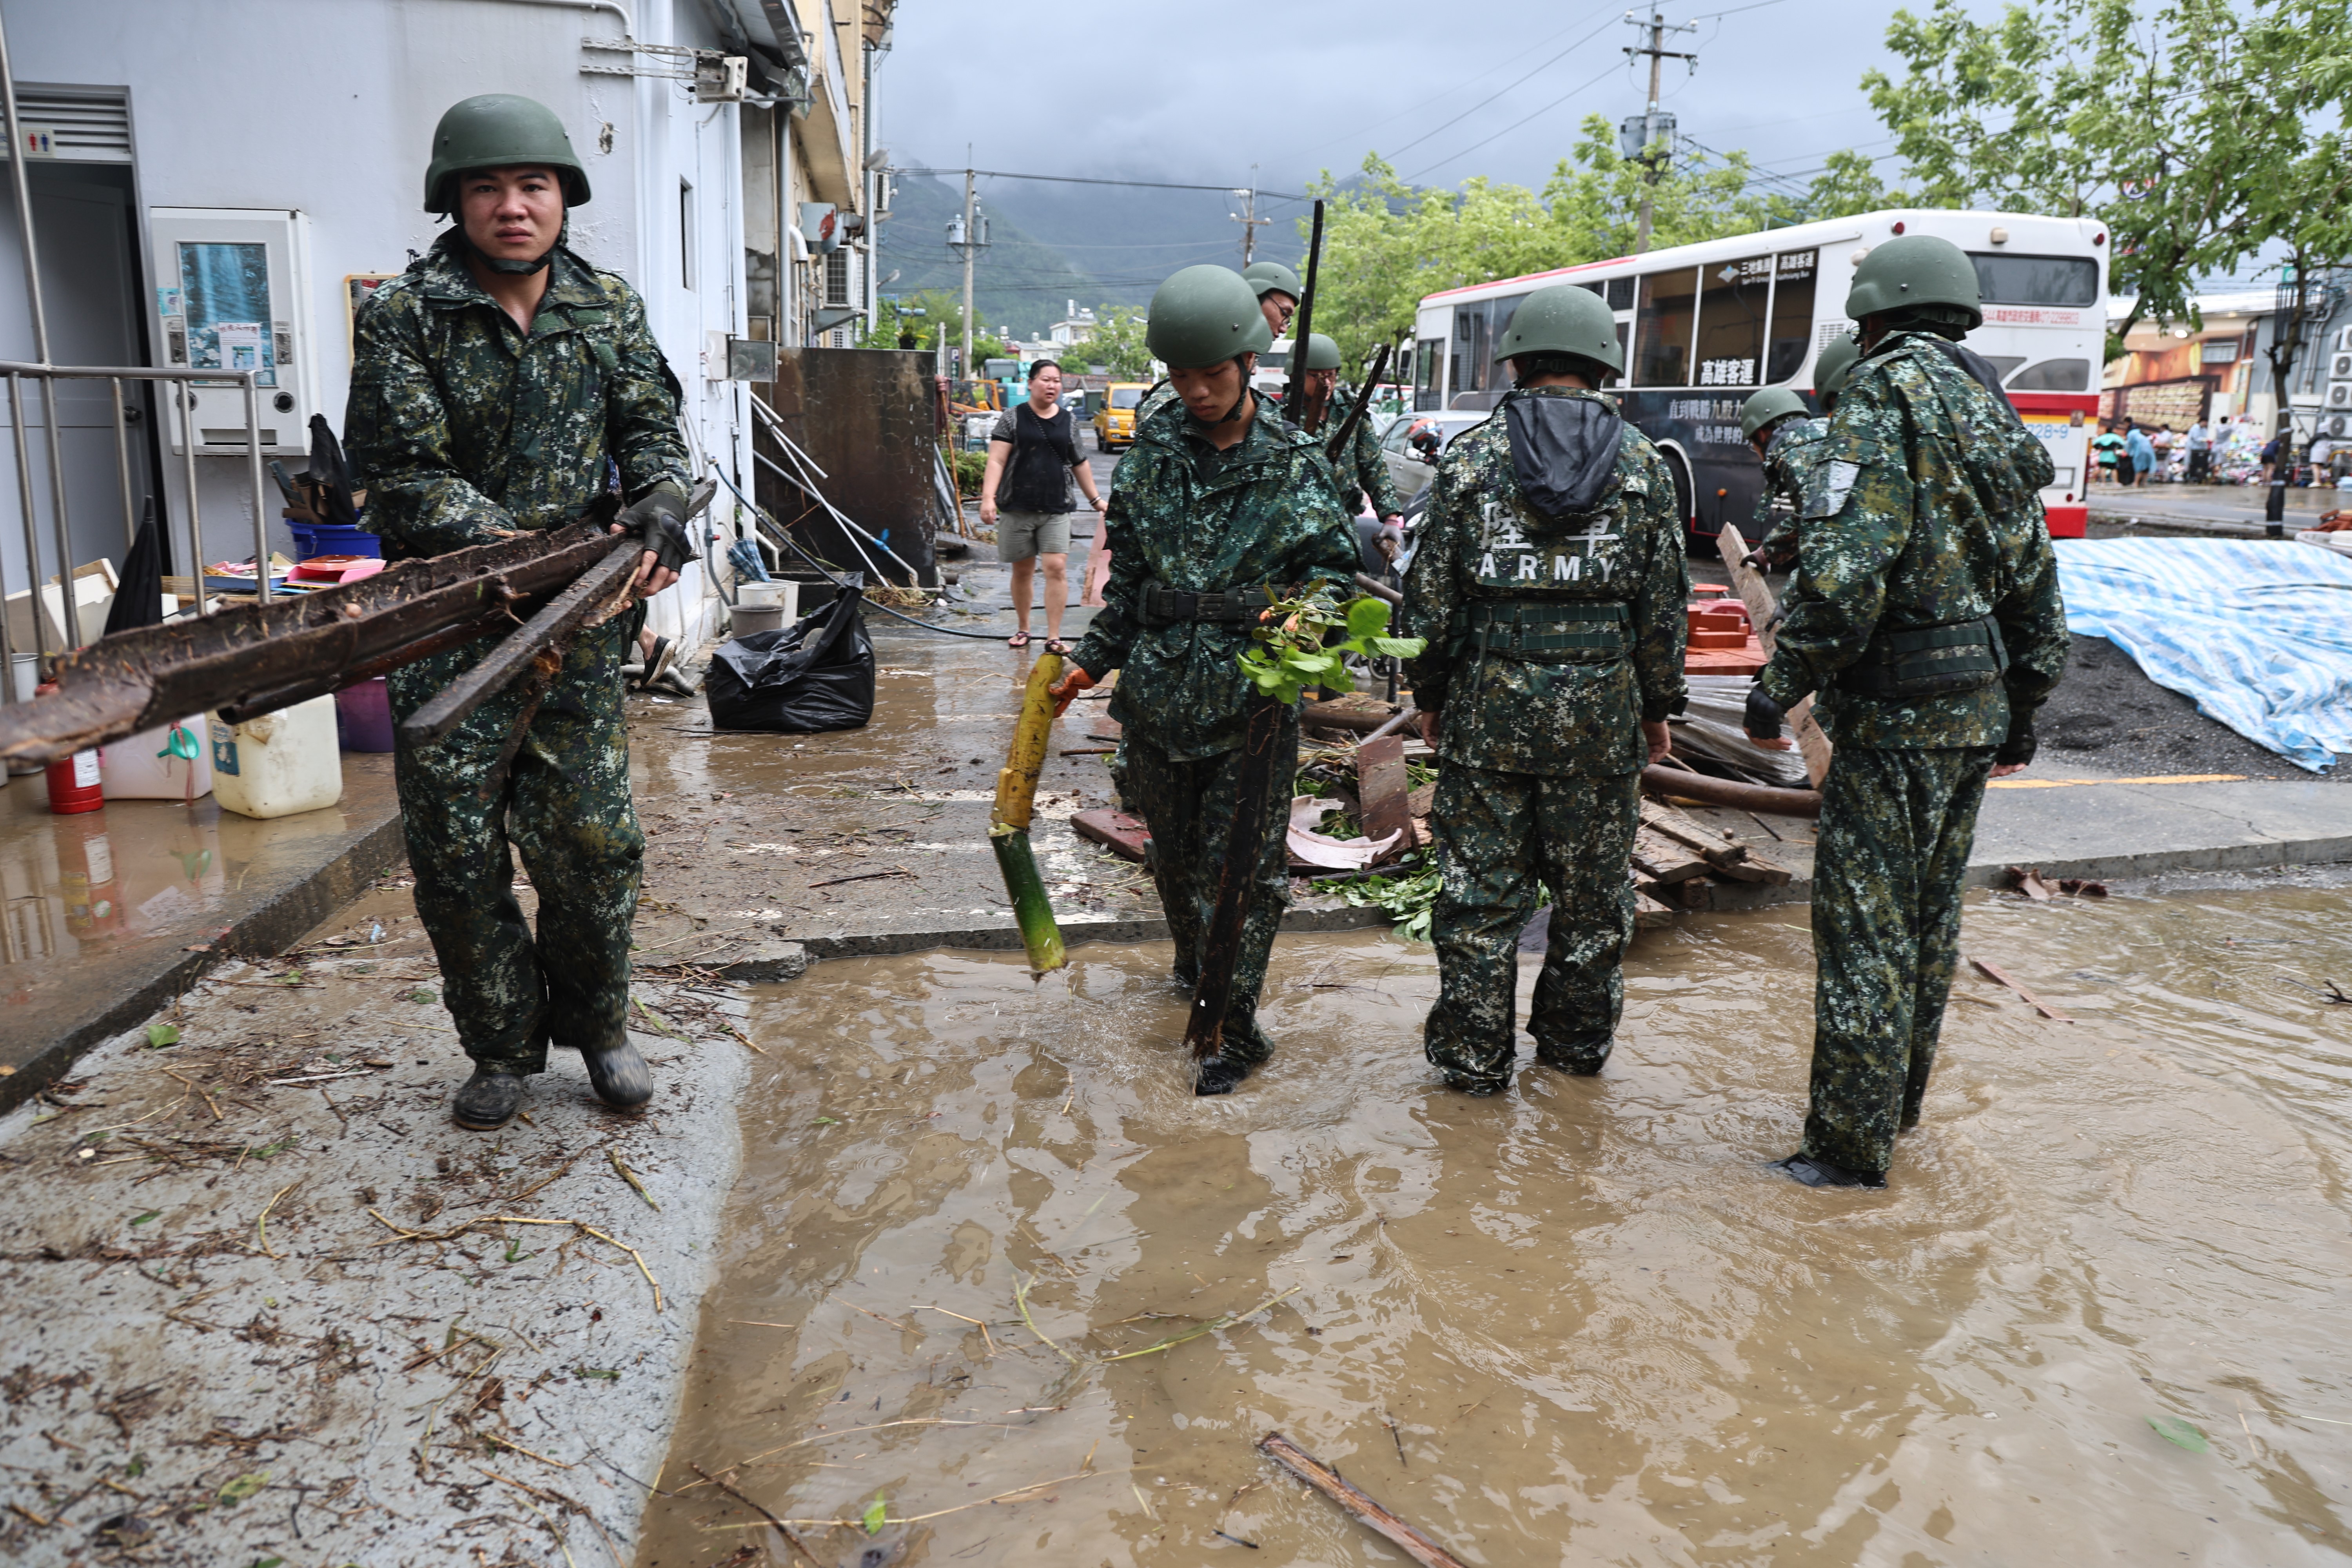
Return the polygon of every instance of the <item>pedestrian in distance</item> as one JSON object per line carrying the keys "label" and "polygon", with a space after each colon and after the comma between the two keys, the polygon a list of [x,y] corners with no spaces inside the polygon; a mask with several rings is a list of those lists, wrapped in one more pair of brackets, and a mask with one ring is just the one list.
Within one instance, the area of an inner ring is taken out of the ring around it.
{"label": "pedestrian in distance", "polygon": [[2126,443],[2126,471],[2124,462],[2118,465],[2118,480],[2127,485],[2146,486],[2156,463],[2156,449],[2144,426],[2133,421],[2129,426]]}
{"label": "pedestrian in distance", "polygon": [[2185,437],[2187,462],[2186,482],[2194,484],[2209,482],[2213,436],[2201,415],[2187,431]]}
{"label": "pedestrian in distance", "polygon": [[[688,462],[678,426],[679,389],[647,325],[644,302],[622,278],[593,268],[564,243],[569,211],[590,201],[589,179],[556,115],[529,99],[494,93],[460,101],[440,119],[425,182],[425,209],[457,220],[424,256],[358,312],[344,441],[388,559],[417,559],[576,521],[600,502],[614,471],[625,506],[613,530],[644,538],[638,595],[663,592],[693,554],[685,528]],[[580,634],[550,681],[509,688],[435,743],[396,742],[394,769],[417,909],[443,973],[443,998],[475,1070],[452,1104],[459,1126],[494,1130],[521,1107],[526,1077],[544,1071],[550,1044],[579,1050],[598,1097],[618,1110],[638,1109],[652,1096],[651,1075],[625,1030],[630,940],[645,844],[631,801],[621,680],[642,610]],[[482,659],[499,640],[491,635],[394,670],[388,693],[401,721]],[[539,903],[535,935],[513,893],[513,853],[520,852]]]}
{"label": "pedestrian in distance", "polygon": [[1898,1132],[1919,1121],[1958,952],[1962,886],[1987,779],[2018,771],[2034,756],[2033,714],[2063,673],[2069,643],[2041,492],[2054,476],[2049,455],[2000,390],[1997,371],[1958,342],[1982,322],[1975,268],[1965,253],[1942,238],[1907,236],[1873,247],[1857,268],[1844,310],[1862,324],[1863,355],[1849,374],[1801,509],[1799,563],[1774,650],[1749,698],[1747,730],[1759,740],[1780,737],[1783,710],[1809,694],[1835,752],[1823,785],[1811,916],[1818,970],[1810,1110],[1801,1147],[1780,1167],[1806,1185],[1884,1186]]}
{"label": "pedestrian in distance", "polygon": [[[1012,564],[1011,596],[1018,627],[1007,643],[1017,649],[1030,644],[1030,605],[1033,579],[1042,565],[1044,611],[1049,652],[1067,653],[1059,635],[1067,600],[1066,567],[1070,539],[1070,480],[1074,476],[1088,504],[1099,514],[1105,508],[1080,446],[1076,413],[1060,405],[1063,373],[1055,361],[1041,359],[1029,367],[1027,399],[1001,414],[992,430],[980,499],[981,521],[996,529],[998,561]],[[1000,509],[1000,489],[1006,505]]]}
{"label": "pedestrian in distance", "polygon": [[1798,550],[1797,513],[1812,470],[1826,451],[1827,418],[1810,416],[1802,399],[1788,388],[1765,388],[1752,395],[1742,406],[1742,434],[1762,461],[1765,481],[1759,501],[1759,544],[1746,558],[1748,563],[1759,569],[1786,573],[1795,564]]}
{"label": "pedestrian in distance", "polygon": [[1431,820],[1442,879],[1431,925],[1442,993],[1424,1026],[1424,1054],[1451,1087],[1479,1096],[1508,1087],[1516,1059],[1517,942],[1544,888],[1551,894],[1549,940],[1528,1019],[1538,1064],[1575,1074],[1599,1074],[1611,1053],[1622,1004],[1621,961],[1633,931],[1635,895],[1626,870],[1638,818],[1640,770],[1668,752],[1668,716],[1685,707],[1687,577],[1674,481],[1659,452],[1600,389],[1624,368],[1612,312],[1594,293],[1558,284],[1528,296],[1497,346],[1514,378],[1494,417],[1456,437],[1441,458],[1401,607],[1404,635],[1426,638],[1424,652],[1406,663],[1423,735],[1442,760]]}
{"label": "pedestrian in distance", "polygon": [[2125,455],[2126,437],[2116,429],[2117,421],[2101,421],[2099,433],[2092,442],[2096,465],[2104,478],[2111,482],[2128,482],[2120,479],[2119,466]]}
{"label": "pedestrian in distance", "polygon": [[[1123,726],[1112,773],[1121,801],[1150,831],[1147,862],[1171,931],[1179,985],[1198,985],[1244,762],[1242,749],[1257,690],[1237,661],[1268,601],[1267,590],[1349,592],[1359,562],[1356,537],[1317,441],[1281,420],[1250,388],[1250,374],[1272,337],[1249,285],[1231,269],[1205,264],[1182,269],[1161,284],[1148,310],[1147,343],[1168,366],[1176,397],[1138,424],[1135,443],[1119,461],[1104,530],[1114,550],[1105,601],[1053,691],[1058,706],[1118,668],[1109,715]],[[1276,745],[1260,863],[1249,872],[1247,908],[1219,1051],[1196,1068],[1196,1094],[1231,1093],[1274,1049],[1255,1014],[1265,965],[1289,891],[1285,828],[1297,764],[1297,718],[1286,712]]]}

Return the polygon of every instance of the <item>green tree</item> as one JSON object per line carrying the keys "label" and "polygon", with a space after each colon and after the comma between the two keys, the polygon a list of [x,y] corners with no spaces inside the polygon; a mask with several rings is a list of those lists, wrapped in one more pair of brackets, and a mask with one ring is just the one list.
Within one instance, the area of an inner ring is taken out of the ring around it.
{"label": "green tree", "polygon": [[[922,349],[931,349],[938,343],[942,326],[950,351],[961,347],[962,314],[960,296],[942,289],[927,289],[885,300],[870,330],[860,339],[859,347],[897,349],[901,330],[912,330]],[[1016,357],[1014,349],[982,325],[974,332],[974,360]]]}
{"label": "green tree", "polygon": [[1923,205],[2095,216],[2109,235],[2111,289],[2135,298],[2124,331],[2146,316],[2163,322],[2193,318],[2190,296],[2199,277],[2228,273],[2271,244],[2283,244],[2311,266],[2343,258],[2344,209],[2352,177],[2342,122],[2352,65],[2346,49],[2347,0],[2027,0],[1982,23],[1969,16],[1962,0],[1937,0],[1925,16],[1897,11],[1886,38],[1903,74],[1866,73],[1863,83],[1906,163]]}
{"label": "green tree", "polygon": [[1096,310],[1097,324],[1093,334],[1081,343],[1070,345],[1061,356],[1066,363],[1084,372],[1095,364],[1104,365],[1111,377],[1126,380],[1148,379],[1152,360],[1145,341],[1146,311],[1139,307],[1104,305]]}

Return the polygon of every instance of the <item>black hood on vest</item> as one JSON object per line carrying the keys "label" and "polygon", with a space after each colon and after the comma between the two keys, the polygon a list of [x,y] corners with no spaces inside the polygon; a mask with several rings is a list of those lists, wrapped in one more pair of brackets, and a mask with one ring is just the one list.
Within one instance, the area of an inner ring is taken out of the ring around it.
{"label": "black hood on vest", "polygon": [[1513,393],[1503,403],[1515,476],[1528,503],[1544,519],[1561,519],[1591,512],[1597,504],[1616,466],[1623,426],[1620,413],[1597,398]]}

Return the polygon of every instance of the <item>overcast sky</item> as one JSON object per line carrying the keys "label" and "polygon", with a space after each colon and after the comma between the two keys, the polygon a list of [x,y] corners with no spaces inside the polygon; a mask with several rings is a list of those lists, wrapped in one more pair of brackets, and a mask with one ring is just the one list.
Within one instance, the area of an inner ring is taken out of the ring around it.
{"label": "overcast sky", "polygon": [[[1182,5],[1077,6],[1038,0],[902,0],[892,50],[878,73],[878,132],[895,163],[962,167],[967,151],[980,168],[1238,184],[1255,180],[1263,189],[1297,191],[1320,167],[1349,173],[1374,148],[1417,183],[1454,184],[1473,174],[1539,185],[1588,112],[1615,120],[1643,108],[1647,73],[1621,52],[1638,39],[1622,1],[1489,0],[1474,6],[1345,0],[1190,0]],[[1665,60],[1661,106],[1677,116],[1679,132],[1717,149],[1748,149],[1759,166],[1804,177],[1840,147],[1883,154],[1892,144],[1857,85],[1864,70],[1887,59],[1882,40],[1893,5],[1830,0],[1699,0],[1661,8],[1668,24],[1696,21],[1696,30],[1670,34],[1664,47],[1700,55],[1696,71]]]}

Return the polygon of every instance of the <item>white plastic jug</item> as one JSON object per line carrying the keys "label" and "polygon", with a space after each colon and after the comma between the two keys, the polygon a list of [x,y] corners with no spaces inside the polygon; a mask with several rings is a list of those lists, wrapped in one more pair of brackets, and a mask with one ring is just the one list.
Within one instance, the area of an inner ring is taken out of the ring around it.
{"label": "white plastic jug", "polygon": [[107,800],[131,799],[193,800],[213,793],[213,773],[206,716],[196,715],[173,725],[159,726],[100,748],[101,784]]}
{"label": "white plastic jug", "polygon": [[215,724],[213,731],[213,770],[215,798],[224,809],[257,819],[282,816],[333,805],[341,797],[342,781],[334,700],[330,694],[236,725]]}

